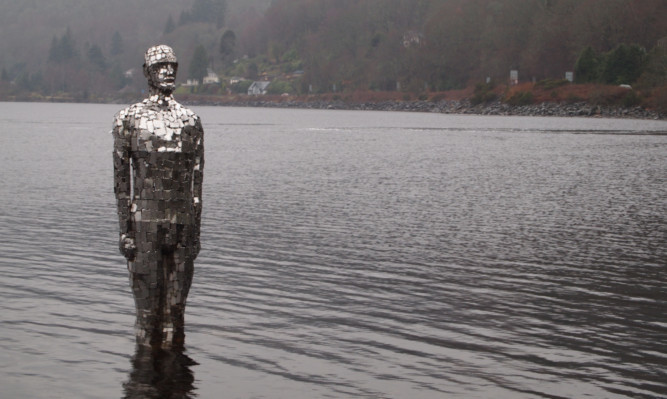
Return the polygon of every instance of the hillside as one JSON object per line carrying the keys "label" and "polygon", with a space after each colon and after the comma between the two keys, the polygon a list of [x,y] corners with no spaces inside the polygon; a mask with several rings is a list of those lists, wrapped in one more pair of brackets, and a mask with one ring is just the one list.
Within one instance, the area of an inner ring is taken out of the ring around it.
{"label": "hillside", "polygon": [[[178,25],[178,17],[193,6],[194,0],[91,0],[0,0],[0,62],[0,67],[5,69],[14,78],[22,72],[35,73],[47,67],[50,47],[53,38],[63,36],[69,27],[78,52],[85,57],[85,48],[95,45],[99,46],[110,65],[117,62],[123,71],[136,66],[146,48],[159,42],[171,42],[183,45],[178,49],[182,59],[188,59],[194,48],[200,41],[197,35],[210,29],[190,29],[183,33],[184,38],[177,39],[178,35],[165,36],[165,26],[171,15]],[[244,25],[243,16],[249,13],[261,14],[268,7],[271,0],[227,0],[225,18],[227,26],[232,29]],[[113,36],[117,31],[122,39],[122,52],[113,55]]]}
{"label": "hillside", "polygon": [[[121,97],[136,97],[145,84],[137,69],[144,49],[157,42],[173,45],[180,59],[179,83],[191,78],[201,81],[208,67],[222,77],[220,84],[180,88],[180,93],[217,95],[245,92],[250,80],[272,80],[271,93],[297,95],[371,91],[409,93],[413,98],[428,97],[439,92],[471,88],[486,81],[501,85],[508,84],[511,69],[517,71],[519,82],[562,81],[566,72],[574,72],[576,83],[611,85],[628,84],[638,91],[634,95],[647,106],[661,107],[667,91],[667,2],[663,0],[229,0],[141,0],[27,0],[19,2],[0,0],[0,27],[3,76],[0,82],[0,98],[53,98],[103,101]],[[229,83],[232,77],[246,79],[248,83]],[[133,79],[123,75],[134,67]],[[200,57],[194,62],[196,48]]]}

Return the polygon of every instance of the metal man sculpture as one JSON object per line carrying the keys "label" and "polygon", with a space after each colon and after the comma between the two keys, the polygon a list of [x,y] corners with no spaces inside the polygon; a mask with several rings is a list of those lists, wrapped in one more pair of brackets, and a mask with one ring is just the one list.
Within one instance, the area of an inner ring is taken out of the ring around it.
{"label": "metal man sculpture", "polygon": [[173,50],[164,44],[147,49],[145,56],[144,73],[148,80],[150,97],[117,113],[112,132],[114,139],[114,179],[120,228],[120,251],[127,259],[131,287],[135,301],[137,316],[135,327],[139,343],[169,347],[182,344],[184,340],[184,315],[186,299],[191,285],[194,269],[193,263],[200,250],[200,229],[202,206],[202,189],[204,157],[202,124],[198,116],[174,100],[172,96],[178,64]]}

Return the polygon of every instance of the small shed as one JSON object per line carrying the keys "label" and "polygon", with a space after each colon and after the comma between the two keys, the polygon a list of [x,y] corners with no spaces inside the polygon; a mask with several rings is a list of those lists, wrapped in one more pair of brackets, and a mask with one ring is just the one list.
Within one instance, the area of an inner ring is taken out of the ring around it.
{"label": "small shed", "polygon": [[267,93],[267,89],[271,82],[267,81],[255,81],[249,86],[248,91],[248,95],[264,95]]}

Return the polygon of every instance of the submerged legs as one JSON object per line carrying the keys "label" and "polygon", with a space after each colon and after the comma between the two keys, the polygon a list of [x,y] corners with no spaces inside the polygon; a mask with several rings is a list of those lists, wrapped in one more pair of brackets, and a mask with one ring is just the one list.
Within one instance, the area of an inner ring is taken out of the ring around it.
{"label": "submerged legs", "polygon": [[169,234],[171,229],[159,227],[156,241],[163,244],[153,250],[154,244],[138,242],[138,249],[135,259],[128,263],[130,274],[130,284],[135,300],[137,317],[135,327],[138,342],[144,344],[165,346],[182,345],[184,341],[184,317],[186,300],[192,281],[194,269],[192,258],[178,240],[173,240],[174,236]]}

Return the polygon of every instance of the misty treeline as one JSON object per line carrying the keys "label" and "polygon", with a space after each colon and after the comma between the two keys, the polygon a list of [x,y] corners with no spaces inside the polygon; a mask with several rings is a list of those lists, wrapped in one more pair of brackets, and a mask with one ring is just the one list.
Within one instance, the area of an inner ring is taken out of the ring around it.
{"label": "misty treeline", "polygon": [[[392,90],[399,86],[406,90],[417,91],[427,88],[438,90],[458,88],[489,78],[504,82],[508,80],[510,69],[518,70],[520,80],[563,79],[566,71],[574,71],[578,59],[586,49],[594,60],[589,80],[607,83],[634,83],[652,57],[655,63],[658,42],[663,38],[663,55],[666,37],[667,2],[663,0],[345,0],[327,1],[305,0],[274,0],[257,35],[256,51],[278,62],[281,55],[295,49],[304,62],[304,81],[322,91],[332,86]],[[638,68],[627,64],[636,71],[621,79],[625,63],[639,62]],[[610,56],[618,58],[612,69],[605,65]],[[614,68],[620,69],[617,76],[608,76]]]}
{"label": "misty treeline", "polygon": [[219,42],[223,32],[243,26],[243,15],[250,15],[254,19],[260,18],[271,0],[143,0],[139,2],[132,0],[30,0],[24,1],[0,0],[0,69],[0,97],[35,98],[43,96],[82,100],[91,99],[102,100],[135,95],[146,88],[146,80],[141,70],[144,52],[149,46],[161,43],[172,45],[176,49],[180,62],[179,82],[191,77],[201,79],[198,75],[215,66],[214,53],[207,53],[205,49],[214,41]]}
{"label": "misty treeline", "polygon": [[181,60],[179,82],[189,77],[200,81],[208,67],[223,76],[251,79],[272,78],[281,91],[302,93],[348,90],[398,90],[416,92],[463,88],[487,80],[507,82],[510,70],[518,70],[520,81],[564,78],[567,71],[575,72],[576,81],[582,83],[629,84],[647,89],[667,86],[667,0],[263,0],[214,0],[166,1],[144,0],[141,7],[126,0],[89,0],[97,6],[87,6],[85,15],[75,17],[58,27],[45,28],[40,40],[41,51],[23,52],[25,60],[15,59],[2,63],[4,84],[11,80],[13,87],[48,94],[60,92],[107,93],[139,88],[145,85],[140,70],[126,75],[128,70],[140,65],[142,52],[151,44],[163,42],[174,47]]}

